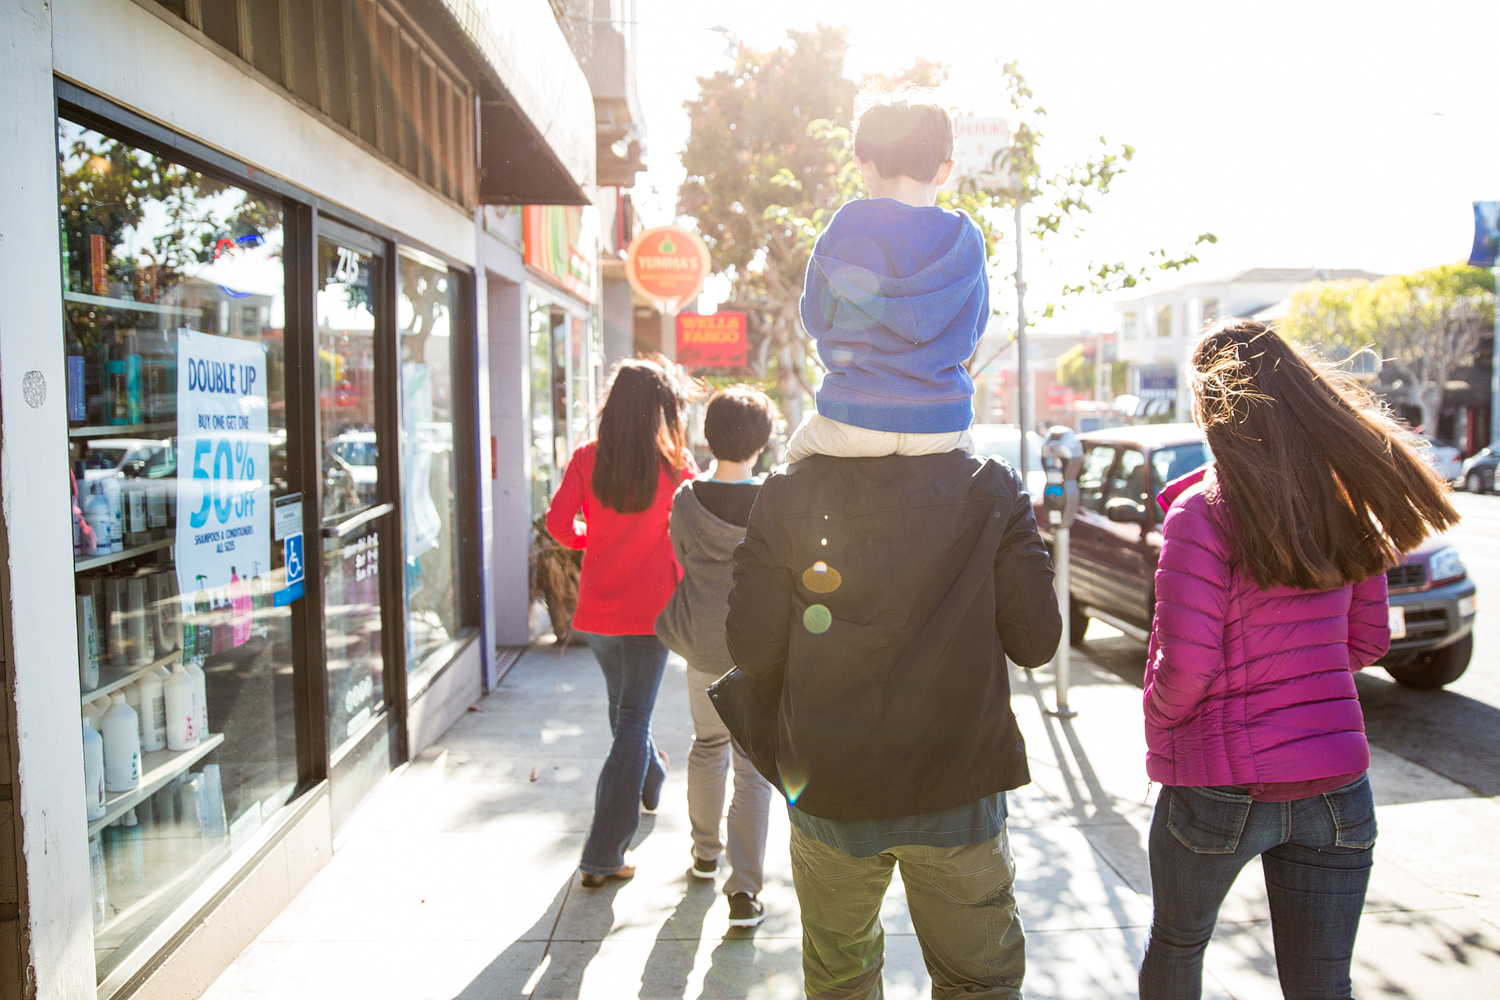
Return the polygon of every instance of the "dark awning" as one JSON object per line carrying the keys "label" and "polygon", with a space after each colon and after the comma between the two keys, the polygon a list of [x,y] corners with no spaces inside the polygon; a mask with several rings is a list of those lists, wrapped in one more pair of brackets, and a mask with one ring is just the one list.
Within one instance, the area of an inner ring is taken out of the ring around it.
{"label": "dark awning", "polygon": [[595,177],[596,142],[593,100],[587,79],[557,24],[548,0],[411,0],[407,9],[454,60],[463,59],[480,96],[478,179],[478,201],[487,204],[588,204]]}

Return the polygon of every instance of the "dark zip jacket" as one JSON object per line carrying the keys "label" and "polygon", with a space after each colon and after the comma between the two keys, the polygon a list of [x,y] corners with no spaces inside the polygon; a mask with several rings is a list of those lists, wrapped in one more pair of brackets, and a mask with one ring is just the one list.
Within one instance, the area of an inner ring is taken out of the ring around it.
{"label": "dark zip jacket", "polygon": [[1027,668],[1049,661],[1062,634],[1050,561],[1019,478],[1007,464],[951,452],[932,456],[864,458],[810,457],[769,478],[757,498],[745,540],[737,549],[725,636],[735,664],[780,704],[776,754],[782,791],[799,809],[814,816],[843,821],[917,815],[961,806],[1029,782],[1024,743],[1011,708],[1005,655]]}

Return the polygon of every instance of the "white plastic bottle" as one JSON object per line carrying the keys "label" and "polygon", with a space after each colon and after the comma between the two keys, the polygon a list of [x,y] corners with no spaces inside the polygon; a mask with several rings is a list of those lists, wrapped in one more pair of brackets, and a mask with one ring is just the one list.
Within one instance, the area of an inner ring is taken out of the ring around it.
{"label": "white plastic bottle", "polygon": [[191,661],[186,668],[187,672],[194,681],[194,696],[197,714],[196,719],[196,731],[199,738],[206,738],[209,734],[206,698],[206,676],[200,665],[195,661]]}
{"label": "white plastic bottle", "polygon": [[101,732],[102,717],[107,707],[107,699],[100,699],[84,703],[82,709],[83,720],[87,723],[97,732]]}
{"label": "white plastic bottle", "polygon": [[102,735],[104,746],[105,778],[106,790],[112,792],[130,791],[139,786],[141,778],[141,764],[139,736],[139,722],[136,714],[126,702],[123,694],[117,692],[112,697],[112,704],[102,721]]}
{"label": "white plastic bottle", "polygon": [[80,682],[82,691],[87,692],[99,687],[99,650],[97,644],[97,632],[92,595],[80,595],[75,598],[77,618]]}
{"label": "white plastic bottle", "polygon": [[102,845],[102,838],[99,833],[90,836],[88,841],[93,898],[93,924],[96,929],[102,925],[106,918],[108,905],[107,888],[107,872]]}
{"label": "white plastic bottle", "polygon": [[142,702],[137,684],[129,684],[120,689],[126,703],[137,714],[138,734],[138,739],[143,752],[145,745],[145,732],[146,724],[145,717],[142,711]]}
{"label": "white plastic bottle", "polygon": [[105,793],[103,741],[97,731],[85,720],[82,726],[87,819],[92,822],[105,816]]}
{"label": "white plastic bottle", "polygon": [[87,554],[93,556],[107,554],[113,551],[112,544],[113,521],[108,499],[104,494],[102,483],[96,480],[90,486],[90,492],[83,504],[84,517],[92,532],[93,538]]}
{"label": "white plastic bottle", "polygon": [[111,473],[100,480],[102,491],[109,505],[111,521],[111,551],[118,553],[124,550],[124,519],[122,477],[117,473]]}
{"label": "white plastic bottle", "polygon": [[159,670],[148,672],[138,683],[141,704],[143,737],[142,742],[143,752],[159,751],[166,748],[166,717],[163,680]]}
{"label": "white plastic bottle", "polygon": [[178,661],[164,687],[164,699],[166,716],[167,748],[173,751],[180,751],[194,748],[199,742],[194,680],[187,672],[182,663]]}

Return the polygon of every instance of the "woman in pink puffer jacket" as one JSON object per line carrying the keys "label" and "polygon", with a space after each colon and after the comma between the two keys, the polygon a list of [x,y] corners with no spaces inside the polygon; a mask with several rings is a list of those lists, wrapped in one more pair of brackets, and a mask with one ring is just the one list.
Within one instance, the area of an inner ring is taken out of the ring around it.
{"label": "woman in pink puffer jacket", "polygon": [[1444,483],[1422,462],[1412,435],[1385,416],[1355,383],[1310,364],[1270,329],[1248,320],[1223,320],[1195,346],[1190,365],[1196,419],[1204,431],[1216,463],[1161,490],[1166,511],[1144,697],[1149,777],[1163,784],[1148,840],[1155,912],[1139,983],[1141,1000],[1196,1000],[1201,994],[1202,956],[1228,888],[1249,859],[1263,858],[1280,984],[1287,1000],[1333,1000],[1350,997],[1349,961],[1368,882],[1376,827],[1368,778],[1369,753],[1353,673],[1385,654],[1389,641],[1385,570],[1430,532],[1458,522]]}

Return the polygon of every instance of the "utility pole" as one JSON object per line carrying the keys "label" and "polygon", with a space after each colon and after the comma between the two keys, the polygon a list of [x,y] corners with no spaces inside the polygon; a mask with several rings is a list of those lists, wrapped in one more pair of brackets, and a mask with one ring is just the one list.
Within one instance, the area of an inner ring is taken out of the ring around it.
{"label": "utility pole", "polygon": [[1018,412],[1020,473],[1024,485],[1027,476],[1028,464],[1027,448],[1029,387],[1027,360],[1025,296],[1022,261],[1022,203],[1018,192],[1014,205],[1014,216],[1016,256],[1015,277],[1017,296],[1017,408]]}

